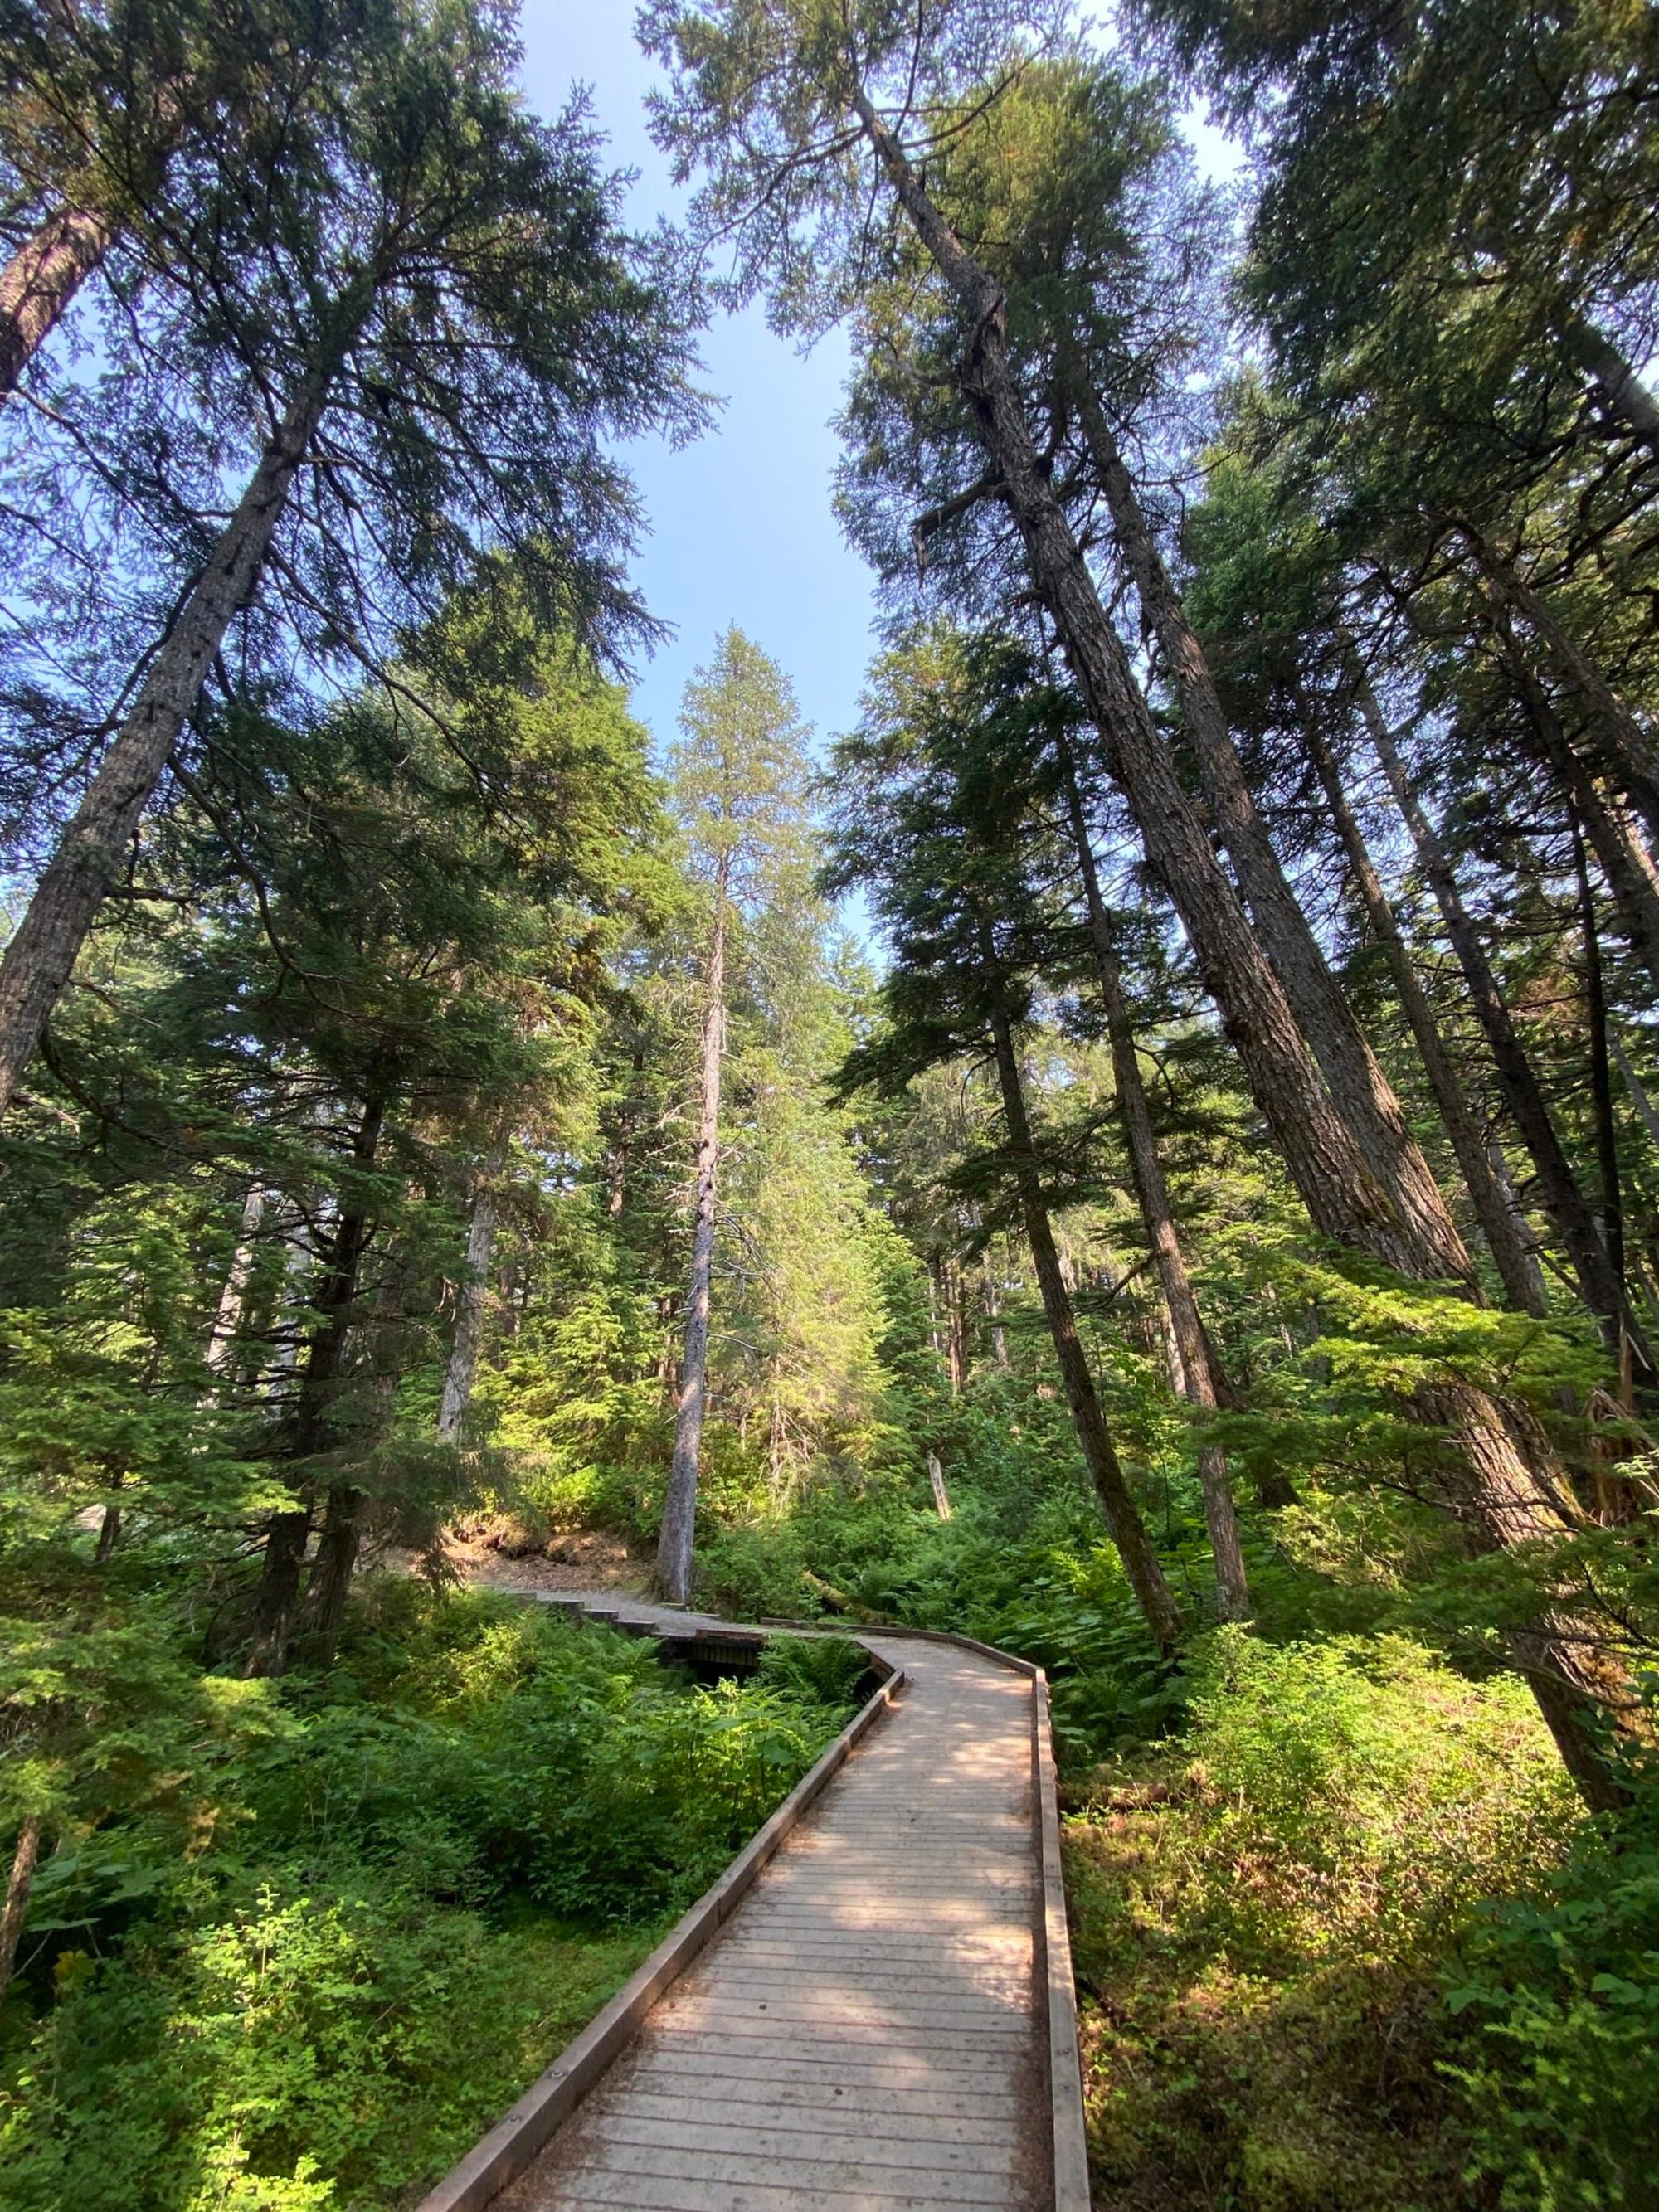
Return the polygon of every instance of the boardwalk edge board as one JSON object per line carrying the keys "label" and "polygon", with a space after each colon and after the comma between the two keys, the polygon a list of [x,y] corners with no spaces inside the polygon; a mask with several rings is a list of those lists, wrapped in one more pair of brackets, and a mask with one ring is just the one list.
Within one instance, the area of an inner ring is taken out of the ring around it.
{"label": "boardwalk edge board", "polygon": [[498,2122],[420,2203],[416,2212],[481,2212],[532,2160],[634,2038],[661,1996],[705,1948],[781,1844],[839,1770],[854,1747],[890,1706],[908,1680],[902,1671],[893,1671],[708,1890],[693,1905],[622,1989]]}
{"label": "boardwalk edge board", "polygon": [[1057,1784],[1046,1674],[1035,1669],[1033,1686],[1033,1737],[1040,1842],[1040,1890],[1037,1920],[1047,1993],[1048,2072],[1051,2103],[1054,2212],[1090,2212],[1091,2192],[1074,1983],[1060,1851]]}

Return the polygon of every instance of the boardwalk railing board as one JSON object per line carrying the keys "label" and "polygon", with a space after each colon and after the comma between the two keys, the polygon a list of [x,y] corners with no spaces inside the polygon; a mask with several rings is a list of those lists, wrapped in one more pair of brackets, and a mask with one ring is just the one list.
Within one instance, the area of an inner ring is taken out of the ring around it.
{"label": "boardwalk railing board", "polygon": [[711,1887],[694,1904],[628,1982],[491,2130],[421,2202],[416,2212],[479,2212],[524,2170],[637,2033],[647,2015],[670,1985],[700,1954],[798,1822],[823,1791],[859,1741],[888,1710],[906,1683],[900,1669],[892,1672]]}
{"label": "boardwalk railing board", "polygon": [[1090,2212],[1091,2195],[1074,1982],[1060,1852],[1057,1784],[1046,1673],[1038,1668],[1033,1684],[1033,1735],[1040,1848],[1039,1929],[1047,1991],[1048,2075],[1052,2110],[1054,2212]]}

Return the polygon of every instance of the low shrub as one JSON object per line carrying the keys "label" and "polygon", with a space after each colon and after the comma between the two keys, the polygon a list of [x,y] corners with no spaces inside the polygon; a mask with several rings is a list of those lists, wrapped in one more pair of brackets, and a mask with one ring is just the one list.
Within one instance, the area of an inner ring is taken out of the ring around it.
{"label": "low shrub", "polygon": [[[11,2212],[367,2212],[406,2200],[463,2150],[627,1974],[671,1916],[705,1887],[842,1725],[863,1655],[836,1640],[769,1657],[760,1680],[696,1689],[662,1668],[651,1644],[520,1601],[387,1581],[366,1592],[331,1670],[261,1685],[228,1685],[230,1720],[179,1650],[156,1654],[140,1674],[180,1685],[170,1709],[151,1700],[140,1773],[124,1740],[103,1735],[37,1881],[23,1967],[0,2021],[0,2209]],[[134,1626],[103,1643],[132,1672]],[[33,1644],[25,1684],[45,1679]]]}
{"label": "low shrub", "polygon": [[1479,1908],[1449,1975],[1448,2003],[1472,2032],[1472,2047],[1447,2070],[1466,2095],[1469,2116],[1468,2174],[1493,2183],[1507,2212],[1607,2212],[1607,2207],[1648,2212],[1659,2203],[1659,1812],[1645,1792],[1629,1820],[1586,1832],[1567,1864],[1550,1876],[1541,1895]]}
{"label": "low shrub", "polygon": [[[1100,2192],[1124,2212],[1209,2203],[1262,2212],[1441,2212],[1498,2201],[1477,2174],[1478,2120],[1451,2075],[1470,2038],[1444,2002],[1444,1978],[1467,1929],[1471,1900],[1534,1888],[1583,1834],[1583,1820],[1523,1688],[1509,1678],[1474,1684],[1425,1650],[1394,1638],[1277,1647],[1230,1630],[1211,1638],[1193,1673],[1190,1722],[1182,1737],[1098,1771],[1083,1815],[1066,1823],[1068,1878],[1085,2020],[1089,2110]],[[1547,2197],[1514,2199],[1543,2212]]]}

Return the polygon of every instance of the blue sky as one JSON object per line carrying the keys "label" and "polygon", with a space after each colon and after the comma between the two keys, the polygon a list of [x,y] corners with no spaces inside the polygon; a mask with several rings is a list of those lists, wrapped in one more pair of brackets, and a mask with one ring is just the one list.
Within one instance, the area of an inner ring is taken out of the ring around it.
{"label": "blue sky", "polygon": [[[823,740],[851,726],[871,646],[872,596],[868,572],[842,541],[830,504],[837,441],[827,426],[837,406],[848,360],[843,343],[832,337],[804,360],[755,313],[716,320],[702,336],[707,386],[727,402],[718,428],[678,453],[655,441],[628,451],[651,527],[635,571],[649,608],[677,633],[638,673],[635,708],[662,742],[673,735],[680,694],[691,671],[708,657],[718,633],[733,622],[781,663],[795,684],[803,713]],[[543,113],[557,107],[577,80],[587,84],[615,165],[640,171],[629,212],[641,226],[677,204],[664,161],[647,138],[641,103],[654,73],[633,42],[634,0],[592,0],[583,12],[560,0],[524,0],[526,94]]]}

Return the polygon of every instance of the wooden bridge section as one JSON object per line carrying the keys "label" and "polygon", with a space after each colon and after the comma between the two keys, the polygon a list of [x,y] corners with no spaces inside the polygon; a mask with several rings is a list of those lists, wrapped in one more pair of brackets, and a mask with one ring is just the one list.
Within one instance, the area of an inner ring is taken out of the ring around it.
{"label": "wooden bridge section", "polygon": [[[1088,2195],[1045,1687],[1039,1673],[959,1641],[870,1631],[859,1638],[892,1673],[884,1709],[866,1708],[856,1743],[839,1746],[807,1781],[754,1847],[758,1872],[738,1863],[663,1948],[685,1954],[642,1974],[495,2130],[429,2197],[421,2212],[597,2212],[599,2207],[659,2212],[1087,2212]],[[743,1633],[708,1618],[598,1595],[574,1601],[601,1619],[670,1638]]]}

